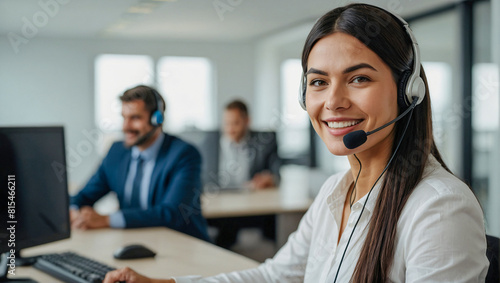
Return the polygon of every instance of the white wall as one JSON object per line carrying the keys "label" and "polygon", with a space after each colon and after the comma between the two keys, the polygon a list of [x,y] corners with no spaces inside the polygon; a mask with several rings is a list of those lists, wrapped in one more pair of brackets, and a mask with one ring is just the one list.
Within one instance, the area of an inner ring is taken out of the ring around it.
{"label": "white wall", "polygon": [[300,58],[303,45],[313,23],[307,23],[259,40],[256,46],[255,67],[256,74],[255,83],[256,87],[254,108],[258,109],[258,111],[253,111],[253,122],[254,127],[265,129],[275,129],[277,125],[276,121],[280,119],[279,114],[281,110],[280,104],[281,78],[280,69],[283,61],[290,58]]}
{"label": "white wall", "polygon": [[[219,110],[233,96],[244,97],[248,103],[253,104],[254,84],[254,49],[251,44],[207,43],[192,43],[154,42],[115,40],[56,39],[35,37],[16,54],[12,51],[6,36],[0,36],[0,126],[61,125],[65,127],[66,135],[67,155],[69,183],[73,186],[80,187],[84,184],[97,167],[102,157],[98,153],[93,134],[98,134],[94,121],[94,61],[97,55],[105,53],[124,54],[143,54],[152,56],[156,60],[165,55],[182,56],[202,56],[211,59],[217,72],[215,78],[217,87],[215,104]],[[220,121],[220,110],[216,112],[216,121]]]}

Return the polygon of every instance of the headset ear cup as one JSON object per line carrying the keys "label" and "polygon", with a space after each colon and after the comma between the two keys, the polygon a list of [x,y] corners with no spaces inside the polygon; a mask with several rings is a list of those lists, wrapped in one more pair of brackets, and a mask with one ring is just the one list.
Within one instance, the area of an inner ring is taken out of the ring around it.
{"label": "headset ear cup", "polygon": [[151,125],[155,127],[161,126],[164,121],[164,116],[162,110],[164,109],[164,105],[160,95],[155,89],[151,89],[154,97],[155,105],[155,110],[152,112],[150,120]]}
{"label": "headset ear cup", "polygon": [[301,109],[306,110],[306,79],[304,75],[302,75],[301,84],[300,82],[299,97],[298,96],[299,105],[303,108]]}
{"label": "headset ear cup", "polygon": [[160,126],[163,122],[163,115],[160,110],[155,110],[157,111],[154,111],[151,117],[151,124],[156,127],[156,126]]}
{"label": "headset ear cup", "polygon": [[306,109],[306,91],[305,86],[302,91],[302,100],[301,98],[302,107],[305,111]]}
{"label": "headset ear cup", "polygon": [[411,75],[411,72],[412,71],[408,70],[403,72],[400,76],[399,82],[398,85],[398,91],[397,95],[398,105],[401,109],[405,109],[409,106],[411,102],[408,101],[406,91],[406,87],[409,79]]}

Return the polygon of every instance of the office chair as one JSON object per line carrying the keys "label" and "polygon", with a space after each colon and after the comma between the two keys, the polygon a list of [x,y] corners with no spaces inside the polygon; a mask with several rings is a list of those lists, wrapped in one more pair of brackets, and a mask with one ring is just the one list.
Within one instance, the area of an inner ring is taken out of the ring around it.
{"label": "office chair", "polygon": [[486,235],[487,239],[487,249],[486,254],[490,264],[485,282],[488,283],[496,283],[500,282],[500,263],[499,259],[500,253],[499,247],[500,239],[494,236]]}

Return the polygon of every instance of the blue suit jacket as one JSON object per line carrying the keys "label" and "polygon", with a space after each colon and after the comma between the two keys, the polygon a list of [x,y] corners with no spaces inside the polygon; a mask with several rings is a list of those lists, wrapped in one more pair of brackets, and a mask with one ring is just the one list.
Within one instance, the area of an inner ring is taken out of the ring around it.
{"label": "blue suit jacket", "polygon": [[75,196],[71,198],[71,204],[79,207],[84,206],[91,206],[104,195],[111,191],[116,193],[127,228],[165,226],[201,239],[209,241],[206,222],[201,213],[200,201],[201,189],[200,171],[201,163],[201,157],[198,151],[191,145],[176,137],[165,134],[165,138],[159,152],[151,178],[147,210],[129,206],[124,197],[124,190],[126,178],[131,160],[131,149],[124,146],[123,142],[117,142],[113,144],[98,170],[83,189]]}

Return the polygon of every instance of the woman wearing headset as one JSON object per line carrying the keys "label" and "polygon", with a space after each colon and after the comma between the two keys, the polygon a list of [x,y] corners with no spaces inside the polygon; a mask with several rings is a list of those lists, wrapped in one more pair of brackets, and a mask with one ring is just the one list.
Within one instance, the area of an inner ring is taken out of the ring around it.
{"label": "woman wearing headset", "polygon": [[115,271],[107,275],[105,282],[125,281],[130,282],[375,282],[484,282],[488,267],[482,211],[470,188],[450,173],[440,156],[433,139],[430,100],[424,72],[421,68],[417,44],[403,20],[377,7],[361,4],[352,4],[331,11],[318,20],[307,38],[302,55],[302,63],[304,74],[300,103],[307,110],[314,128],[332,154],[347,156],[351,166],[350,171],[332,176],[326,181],[311,207],[302,219],[297,231],[291,235],[286,245],[271,259],[254,269],[218,275],[210,278],[185,277],[163,280],[155,280],[144,277],[128,269]]}

